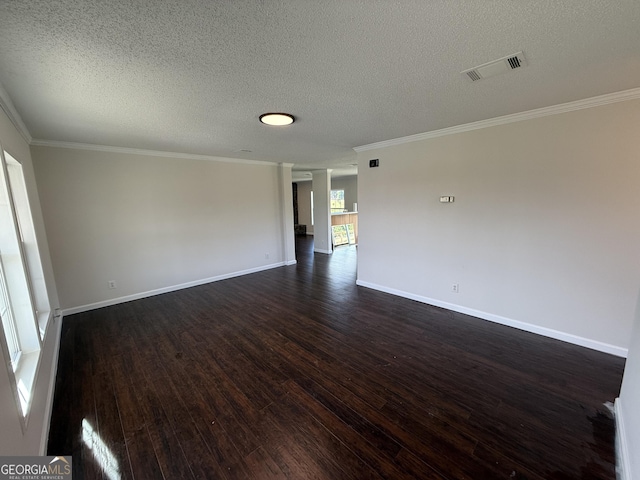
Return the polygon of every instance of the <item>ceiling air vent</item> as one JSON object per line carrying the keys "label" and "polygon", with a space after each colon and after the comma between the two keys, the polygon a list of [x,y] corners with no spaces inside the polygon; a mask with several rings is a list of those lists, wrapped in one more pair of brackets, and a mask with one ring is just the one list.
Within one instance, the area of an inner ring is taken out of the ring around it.
{"label": "ceiling air vent", "polygon": [[466,72],[472,81],[476,81],[481,79],[482,78],[476,70],[472,70],[467,72]]}
{"label": "ceiling air vent", "polygon": [[474,82],[486,78],[498,75],[516,69],[521,68],[527,65],[525,58],[522,52],[518,52],[516,53],[482,65],[461,72],[462,75],[469,80]]}

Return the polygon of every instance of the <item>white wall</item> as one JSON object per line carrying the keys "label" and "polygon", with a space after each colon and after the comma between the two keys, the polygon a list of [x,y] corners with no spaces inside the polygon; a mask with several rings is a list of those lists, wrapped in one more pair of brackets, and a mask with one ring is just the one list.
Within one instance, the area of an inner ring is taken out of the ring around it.
{"label": "white wall", "polygon": [[[51,395],[54,384],[58,345],[61,323],[60,319],[55,319],[49,323],[43,342],[39,367],[35,380],[28,422],[23,432],[20,421],[21,411],[14,398],[9,373],[10,366],[3,362],[4,355],[0,355],[0,392],[0,455],[43,455],[48,428],[51,403]],[[2,109],[0,109],[0,142],[3,148],[22,164],[32,214],[51,308],[55,309],[59,306],[41,211],[34,176],[29,146],[13,125]]]}
{"label": "white wall", "polygon": [[331,185],[330,170],[325,170],[312,171],[312,189],[314,193],[313,215],[314,217],[314,252],[332,254],[332,249],[330,207],[330,189]]}
{"label": "white wall", "polygon": [[[640,101],[635,100],[372,150],[359,153],[359,220],[358,283],[538,331],[625,356],[628,347],[640,277]],[[440,195],[455,195],[454,204],[439,204]],[[368,159],[380,158],[380,168],[369,168]],[[460,293],[452,293],[453,283],[459,283]]]}
{"label": "white wall", "polygon": [[345,208],[349,211],[353,211],[353,204],[358,202],[357,197],[357,176],[351,176],[332,178],[331,183],[331,190],[338,190],[342,189],[345,190]]}
{"label": "white wall", "polygon": [[284,163],[280,163],[277,170],[278,180],[279,204],[278,204],[281,234],[282,236],[282,250],[281,258],[285,265],[292,265],[296,263],[293,202],[292,181],[292,168],[293,164]]}
{"label": "white wall", "polygon": [[298,189],[297,195],[298,197],[298,220],[299,224],[307,226],[306,230],[308,234],[313,234],[313,226],[311,222],[311,202],[310,198],[312,189],[312,181],[297,181]]}
{"label": "white wall", "polygon": [[[33,158],[55,274],[62,308],[76,311],[126,298],[203,280],[277,266],[283,263],[283,241],[279,186],[278,166],[274,164],[256,164],[170,158],[86,150],[46,147],[32,147]],[[117,289],[108,289],[108,280],[116,281]]]}
{"label": "white wall", "polygon": [[618,426],[618,451],[623,453],[622,457],[625,475],[624,480],[635,480],[640,479],[640,441],[640,394],[640,295],[639,293],[636,311],[635,322],[631,339],[620,395],[616,402],[616,418]]}

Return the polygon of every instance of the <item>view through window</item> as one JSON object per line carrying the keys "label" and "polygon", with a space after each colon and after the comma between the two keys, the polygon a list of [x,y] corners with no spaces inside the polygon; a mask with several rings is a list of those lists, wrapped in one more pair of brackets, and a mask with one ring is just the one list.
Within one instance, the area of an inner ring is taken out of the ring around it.
{"label": "view through window", "polygon": [[344,196],[345,190],[331,190],[330,205],[331,213],[341,213],[345,211],[345,201]]}

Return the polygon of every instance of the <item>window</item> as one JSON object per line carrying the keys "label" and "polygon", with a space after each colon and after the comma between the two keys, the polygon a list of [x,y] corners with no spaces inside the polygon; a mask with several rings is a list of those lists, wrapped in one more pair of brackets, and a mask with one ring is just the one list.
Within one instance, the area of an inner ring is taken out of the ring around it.
{"label": "window", "polygon": [[331,190],[330,205],[331,209],[331,213],[341,213],[345,211],[345,207],[344,190]]}
{"label": "window", "polygon": [[40,338],[44,340],[44,335],[50,315],[50,308],[44,275],[37,243],[23,172],[22,165],[4,151],[8,175],[8,181],[13,202],[19,235],[26,265],[26,274],[33,299],[33,304],[37,318]]}
{"label": "window", "polygon": [[0,148],[0,313],[2,319],[2,337],[8,354],[6,360],[13,375],[14,392],[24,416],[28,413],[32,388],[45,330],[50,317],[50,310],[44,277],[21,164],[10,155]]}
{"label": "window", "polygon": [[4,331],[11,367],[15,372],[21,355],[21,351],[15,326],[15,323],[9,303],[9,299],[4,272],[2,265],[1,256],[0,259],[0,317],[2,321],[2,326]]}

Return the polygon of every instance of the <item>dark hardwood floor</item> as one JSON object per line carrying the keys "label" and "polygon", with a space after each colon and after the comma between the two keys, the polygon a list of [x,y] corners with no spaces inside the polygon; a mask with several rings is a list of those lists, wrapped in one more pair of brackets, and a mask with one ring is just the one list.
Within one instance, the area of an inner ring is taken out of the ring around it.
{"label": "dark hardwood floor", "polygon": [[73,455],[74,479],[280,479],[614,479],[614,422],[604,403],[618,396],[625,360],[376,291],[355,286],[356,247],[339,247],[333,255],[313,255],[311,239],[297,237],[298,264],[65,317],[48,450],[51,455]]}

